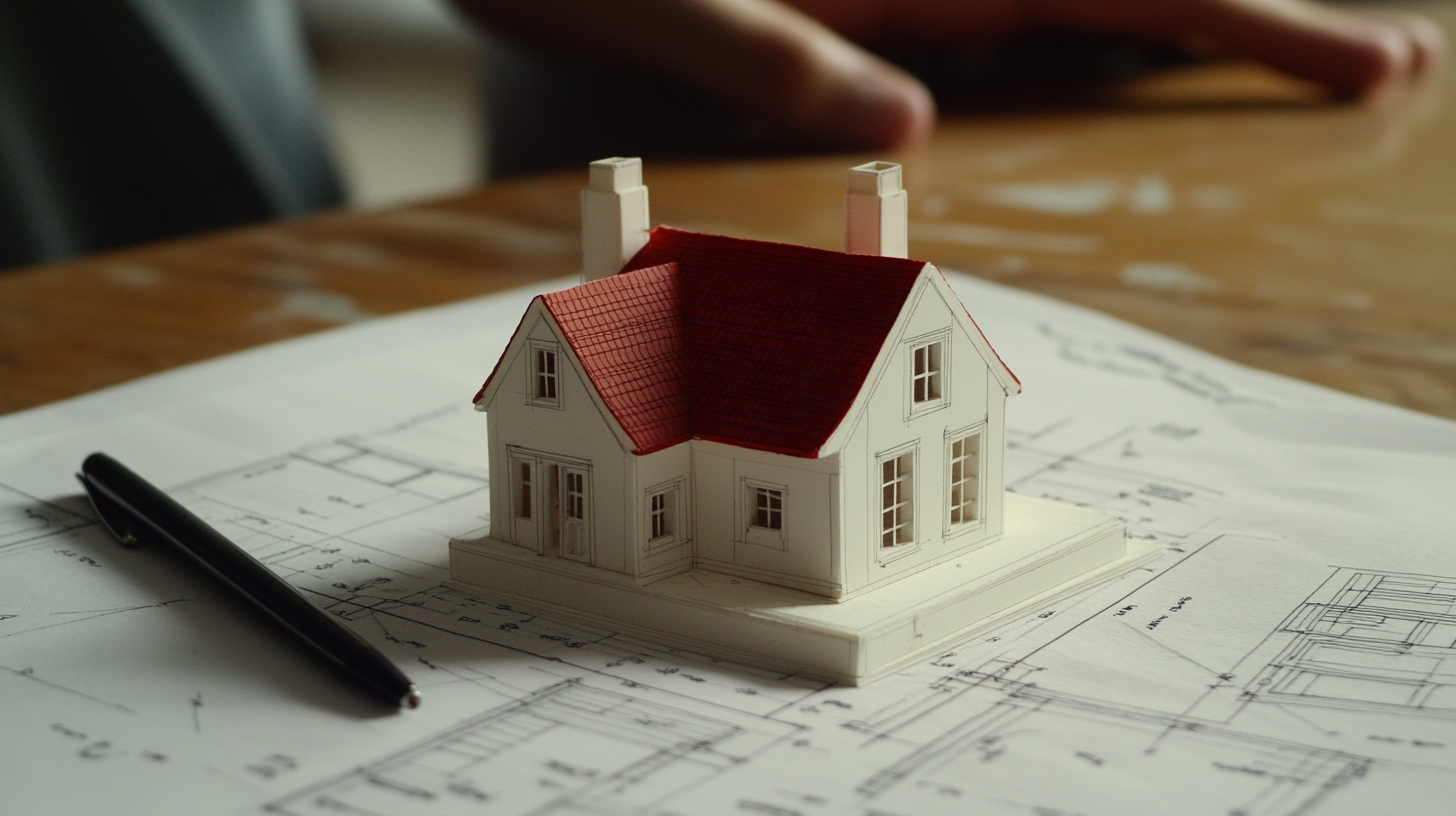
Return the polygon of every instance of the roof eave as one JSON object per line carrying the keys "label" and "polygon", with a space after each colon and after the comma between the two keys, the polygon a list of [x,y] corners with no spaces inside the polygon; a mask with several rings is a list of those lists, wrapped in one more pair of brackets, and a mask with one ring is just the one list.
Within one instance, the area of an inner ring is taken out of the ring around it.
{"label": "roof eave", "polygon": [[523,312],[504,350],[497,360],[490,374],[476,394],[472,401],[476,411],[486,411],[500,386],[500,378],[505,361],[518,352],[519,346],[524,339],[523,330],[527,320],[539,303],[543,303],[542,296],[537,295]]}

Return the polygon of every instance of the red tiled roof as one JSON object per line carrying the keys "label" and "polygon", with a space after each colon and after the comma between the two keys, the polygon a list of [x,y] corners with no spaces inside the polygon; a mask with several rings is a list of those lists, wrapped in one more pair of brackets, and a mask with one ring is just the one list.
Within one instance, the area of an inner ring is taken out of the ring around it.
{"label": "red tiled roof", "polygon": [[691,233],[660,226],[621,274],[541,297],[600,394],[641,455],[697,438],[813,459],[849,410],[925,262]]}
{"label": "red tiled roof", "polygon": [[665,448],[691,438],[686,371],[687,361],[682,302],[681,278],[676,263],[667,263],[624,275],[618,275],[541,296],[604,402],[633,441],[639,454]]}
{"label": "red tiled roof", "polygon": [[796,246],[693,233],[660,227],[624,270],[628,272],[675,260],[682,279],[684,322],[689,353],[688,392],[693,435],[701,438],[812,459],[849,410],[924,263],[905,259],[855,255]]}

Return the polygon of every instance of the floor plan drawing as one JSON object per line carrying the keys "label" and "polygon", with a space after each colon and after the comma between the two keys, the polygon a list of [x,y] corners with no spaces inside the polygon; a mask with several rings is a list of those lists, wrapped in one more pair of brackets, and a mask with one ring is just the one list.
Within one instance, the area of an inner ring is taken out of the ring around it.
{"label": "floor plan drawing", "polygon": [[1250,698],[1292,704],[1354,708],[1364,710],[1456,717],[1456,578],[1379,572],[1340,568],[1278,627],[1280,651],[1243,689]]}
{"label": "floor plan drawing", "polygon": [[[955,721],[959,724],[929,740],[902,761],[863,781],[857,789],[866,803],[864,812],[915,813],[942,810],[952,802],[974,813],[1161,813],[1174,800],[1180,813],[1255,816],[1288,816],[1311,812],[1322,798],[1363,777],[1372,759],[1221,729],[1159,712],[1117,706],[1042,689],[1017,677],[1031,677],[1036,669],[1023,663],[991,667],[993,672],[961,671],[942,679],[934,710],[886,724],[883,736],[909,740],[931,720]],[[1125,783],[1132,778],[1144,781],[1144,804],[1127,801]],[[1056,785],[1026,785],[1027,778],[1057,779]]]}
{"label": "floor plan drawing", "polygon": [[[1178,478],[1153,473],[1140,466],[1147,458],[1156,461],[1163,452],[1171,452],[1199,433],[1198,428],[1161,422],[1151,427],[1131,426],[1093,439],[1080,440],[1074,416],[1035,431],[1008,429],[1008,451],[1015,451],[1008,466],[1008,491],[1096,508],[1119,515],[1128,523],[1130,533],[1174,545],[1188,533],[1207,526],[1217,515],[1223,491]],[[1049,448],[1047,436],[1056,437],[1059,433],[1077,438],[1069,452],[1063,442]]]}
{"label": "floor plan drawing", "polygon": [[[1290,816],[1310,813],[1401,763],[1423,775],[1442,764],[1432,752],[1354,740],[1285,733],[1278,717],[1286,705],[1408,710],[1418,716],[1447,716],[1455,580],[1341,569],[1280,620],[1270,636],[1233,667],[1178,643],[1176,625],[1215,578],[1199,562],[1234,545],[1208,529],[1219,519],[1225,492],[1162,474],[1156,468],[1200,431],[1169,422],[1095,432],[1070,420],[1032,431],[1015,430],[1014,489],[1109,508],[1134,522],[1132,533],[1162,539],[1170,550],[1164,562],[991,632],[951,654],[909,672],[895,691],[845,690],[655,646],[446,588],[439,543],[455,529],[483,526],[487,474],[448,458],[461,447],[462,410],[448,408],[378,432],[346,436],[188,483],[174,491],[181,501],[331,611],[373,636],[414,652],[431,681],[502,689],[486,671],[439,664],[437,650],[463,639],[490,653],[548,659],[558,680],[405,749],[275,798],[265,809],[295,816],[324,813],[672,814],[674,801],[716,781],[729,787],[785,760],[788,740],[806,737],[842,752],[861,746],[857,781],[847,786],[826,770],[802,772],[795,794],[763,792],[737,809],[780,814],[919,814],[966,807],[982,813],[1162,812],[1129,803],[1123,779],[1137,778],[1150,802],[1181,801],[1184,813]],[[1201,666],[1185,683],[1177,672],[1157,676],[1173,692],[1142,707],[1076,681],[1064,645],[1135,629],[1142,662]],[[87,520],[61,511],[53,517],[25,516],[27,536],[55,536]],[[667,706],[650,698],[657,687],[681,696]],[[1028,783],[1050,770],[1060,782],[1052,787]],[[1141,610],[1170,605],[1157,617]]]}
{"label": "floor plan drawing", "polygon": [[[1453,597],[1451,579],[1340,568],[1245,656],[1231,655],[1227,664],[1169,638],[1138,665],[1169,692],[1161,698],[1135,690],[1118,698],[1072,674],[1101,672],[1077,646],[1116,636],[1128,619],[1165,597],[1175,599],[1164,615],[1136,619],[1145,633],[1168,632],[1176,616],[1196,610],[1201,599],[1184,588],[1203,586],[1211,569],[1197,562],[1224,548],[1226,561],[1242,561],[1239,549],[1258,545],[1214,536],[1191,549],[1179,567],[1148,578],[1121,597],[1109,592],[982,638],[932,663],[943,671],[922,690],[845,725],[867,740],[905,745],[907,755],[858,783],[865,814],[937,812],[955,804],[980,813],[1161,813],[1167,801],[1179,800],[1179,812],[1271,816],[1317,813],[1331,797],[1389,797],[1411,784],[1427,790],[1456,790],[1455,733],[1447,711],[1432,706],[1449,682],[1447,629]],[[1180,781],[1143,804],[1124,798],[1129,777],[1150,791],[1163,779]],[[1391,722],[1392,710],[1416,718],[1405,728]],[[1027,782],[1049,776],[1060,781],[1052,786]]]}
{"label": "floor plan drawing", "polygon": [[0,559],[54,543],[51,538],[69,530],[94,523],[91,520],[65,509],[54,503],[41,501],[0,483]]}
{"label": "floor plan drawing", "polygon": [[306,789],[268,806],[271,811],[298,816],[339,813],[367,813],[379,816],[470,813],[513,814],[656,814],[673,794],[742,763],[802,729],[795,726],[724,710],[706,716],[565,680],[536,691],[410,749]]}
{"label": "floor plan drawing", "polygon": [[[439,517],[444,525],[452,505],[482,506],[482,500],[461,500],[488,487],[488,478],[482,470],[434,460],[427,445],[438,442],[439,420],[456,412],[447,411],[366,436],[342,438],[191,483],[174,492],[177,499],[285,576],[321,572],[316,556],[338,555],[337,544],[347,542],[377,555],[376,567],[404,550],[391,535],[387,547],[378,547],[377,531],[400,519]],[[423,449],[400,452],[400,439],[421,439]],[[413,570],[420,578],[439,557],[429,557]],[[412,574],[404,562],[391,562],[386,568]]]}

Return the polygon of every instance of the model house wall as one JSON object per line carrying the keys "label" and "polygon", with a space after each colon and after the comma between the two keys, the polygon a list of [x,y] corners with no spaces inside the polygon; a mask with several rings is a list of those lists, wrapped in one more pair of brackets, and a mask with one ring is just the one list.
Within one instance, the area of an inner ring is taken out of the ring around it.
{"label": "model house wall", "polygon": [[[840,543],[840,463],[837,456],[807,459],[739,448],[721,443],[694,441],[695,488],[698,498],[699,537],[695,553],[696,566],[836,597],[842,594]],[[781,497],[781,506],[762,508],[771,516],[777,512],[779,528],[755,525],[761,489]]]}
{"label": "model house wall", "polygon": [[[613,433],[608,416],[594,406],[594,391],[539,301],[528,310],[499,371],[501,388],[487,413],[491,472],[491,537],[555,557],[560,557],[621,572],[630,572],[625,519],[622,509],[628,501],[623,476],[631,471],[629,457]],[[566,515],[566,477],[572,474],[581,476],[582,529],[574,529]],[[535,363],[541,354],[554,355],[554,376],[540,392]]]}
{"label": "model house wall", "polygon": [[[684,233],[664,228],[644,234],[646,193],[636,160],[613,159],[596,165],[583,199],[589,256],[598,268],[624,246],[638,246],[622,272],[534,300],[475,404],[490,416],[491,539],[650,582],[698,567],[844,600],[996,540],[1001,536],[1005,397],[1020,390],[938,272],[929,264]],[[850,246],[903,248],[905,206],[896,165],[874,164],[854,169],[846,202]],[[872,236],[855,239],[855,221],[874,227]]]}
{"label": "model house wall", "polygon": [[[863,591],[998,539],[1003,531],[1002,509],[1005,388],[979,347],[984,343],[944,281],[933,268],[925,274],[909,300],[900,324],[885,345],[875,381],[869,384],[863,412],[847,420],[847,434],[839,455],[845,463],[843,491],[852,498],[844,517],[846,557],[844,585],[846,595]],[[913,513],[907,541],[885,542],[884,503],[885,465],[890,462],[899,471],[908,464]],[[916,350],[940,343],[941,375],[939,398],[915,402],[914,359]],[[958,482],[959,489],[952,503],[952,485]]]}

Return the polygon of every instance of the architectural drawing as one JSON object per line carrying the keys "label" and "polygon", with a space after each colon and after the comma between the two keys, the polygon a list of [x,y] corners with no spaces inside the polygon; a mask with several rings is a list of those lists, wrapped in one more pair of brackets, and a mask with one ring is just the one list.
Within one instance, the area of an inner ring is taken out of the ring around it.
{"label": "architectural drawing", "polygon": [[743,764],[801,730],[798,726],[721,710],[707,716],[566,680],[536,691],[404,751],[310,787],[269,805],[271,811],[297,816],[345,812],[392,816],[488,812],[494,814],[654,814],[670,812],[662,806],[675,794]]}
{"label": "architectural drawing", "polygon": [[[860,727],[879,736],[913,741],[926,720],[954,721],[957,725],[934,736],[902,760],[857,785],[866,812],[915,813],[958,807],[973,813],[1164,813],[1175,800],[1177,813],[1252,816],[1292,816],[1313,811],[1321,800],[1363,777],[1374,760],[1290,741],[1249,735],[1161,713],[1110,704],[1046,690],[1016,677],[1031,678],[1037,670],[1027,664],[992,665],[991,672],[965,670],[939,680],[934,706],[884,723],[863,723]],[[1138,796],[1131,801],[1124,784],[1130,779],[1141,780]],[[1039,777],[1047,784],[1027,785],[1026,780]]]}
{"label": "architectural drawing", "polygon": [[[1046,632],[1020,627],[1019,640],[1008,647],[999,634],[931,663],[939,667],[968,666],[937,677],[922,691],[845,725],[874,743],[899,743],[911,748],[904,758],[865,778],[856,788],[865,813],[922,813],[960,807],[978,813],[1166,813],[1167,802],[1178,801],[1178,812],[1278,816],[1321,812],[1323,804],[1353,788],[1383,790],[1390,797],[1411,784],[1436,796],[1456,786],[1456,767],[1447,750],[1456,734],[1447,712],[1430,705],[1448,686],[1451,647],[1440,627],[1448,622],[1456,583],[1448,578],[1340,569],[1238,665],[1209,671],[1209,685],[1186,710],[1169,710],[1150,698],[1116,701],[1073,691],[1079,684],[1060,669],[1071,654],[1061,648],[1097,630],[1115,631],[1126,611],[1143,608],[1165,578],[1159,575],[1104,607],[1085,603],[1070,627],[1045,620]],[[1331,707],[1338,716],[1289,714],[1290,697],[1301,706]],[[1389,718],[1393,711],[1424,718],[1411,736]],[[1221,544],[1216,538],[1183,557],[1196,560]],[[1128,799],[1127,779],[1138,779],[1139,797]],[[1179,663],[1189,658],[1170,650],[1164,657]],[[1421,666],[1401,661],[1405,653],[1421,659]],[[1056,779],[1056,784],[1027,784],[1035,779]]]}
{"label": "architectural drawing", "polygon": [[[1157,540],[1176,550],[1190,532],[1204,528],[1217,517],[1225,491],[1172,476],[1148,471],[1142,463],[1178,455],[1201,431],[1196,427],[1163,422],[1148,427],[1128,426],[1109,433],[1097,429],[1088,435],[1075,416],[1068,416],[1047,427],[1033,430],[1011,429],[1008,433],[1009,461],[1006,489],[1018,493],[1080,506],[1094,507],[1121,517],[1128,526],[1129,535]],[[1054,445],[1044,444],[1045,435],[1060,432]]]}
{"label": "architectural drawing", "polygon": [[430,441],[432,426],[428,418],[364,438],[344,438],[186,485],[173,493],[197,514],[286,577],[308,576],[325,588],[333,583],[323,581],[351,572],[350,565],[364,565],[373,578],[438,578],[434,562],[422,561],[387,535],[390,522],[430,514],[445,515],[465,497],[485,492],[489,480],[481,471],[430,458],[428,448],[407,456],[391,448],[389,441],[405,436]]}
{"label": "architectural drawing", "polygon": [[1279,626],[1274,641],[1282,646],[1277,655],[1242,687],[1248,700],[1287,704],[1340,707],[1360,710],[1456,717],[1456,578],[1371,571],[1340,568]]}
{"label": "architectural drawing", "polygon": [[41,501],[0,484],[0,559],[54,543],[53,536],[93,523],[90,519],[65,509],[54,503]]}
{"label": "architectural drawing", "polygon": [[[489,524],[478,509],[489,478],[459,459],[472,428],[470,411],[456,407],[370,434],[346,437],[192,482],[176,495],[361,631],[418,657],[411,665],[422,681],[479,687],[514,701],[363,765],[275,795],[266,809],[282,813],[366,812],[388,816],[453,812],[641,814],[696,813],[725,790],[754,790],[731,806],[742,811],[804,814],[1098,812],[1161,812],[1162,802],[1180,802],[1180,812],[1272,816],[1318,813],[1329,802],[1397,772],[1431,786],[1434,750],[1370,742],[1374,729],[1326,738],[1289,734],[1276,715],[1297,671],[1332,673],[1329,655],[1310,652],[1336,635],[1340,620],[1355,641],[1445,657],[1437,640],[1449,620],[1452,580],[1339,569],[1242,662],[1255,668],[1213,666],[1206,685],[1187,688],[1193,706],[1140,706],[1082,691],[1059,644],[1086,640],[1091,629],[1121,626],[1117,611],[1186,591],[1183,584],[1160,591],[1166,564],[1126,589],[1113,585],[1050,605],[905,672],[888,693],[851,697],[848,691],[662,647],[446,587],[437,552],[441,528]],[[1177,458],[1201,430],[1164,423],[1110,430],[1060,422],[1037,430],[1012,429],[1015,487],[1128,512],[1134,528],[1169,543],[1170,558],[1199,560],[1222,544],[1199,530],[1224,511],[1225,494],[1145,468]],[[475,655],[526,655],[551,667],[557,679],[529,694],[514,691],[483,667],[442,666],[434,654],[441,640],[470,643]],[[1436,688],[1411,703],[1302,697],[1304,708],[1327,705],[1368,718],[1397,709],[1417,718],[1444,717]],[[793,786],[756,789],[767,768],[800,767]],[[802,763],[803,742],[853,762],[832,768]],[[1364,676],[1409,681],[1365,661]],[[1031,784],[1055,767],[1057,786]],[[1128,799],[1126,778],[1140,779],[1137,800]],[[1436,669],[1423,682],[1439,685],[1444,673]],[[1347,679],[1357,662],[1348,660],[1338,674]]]}

